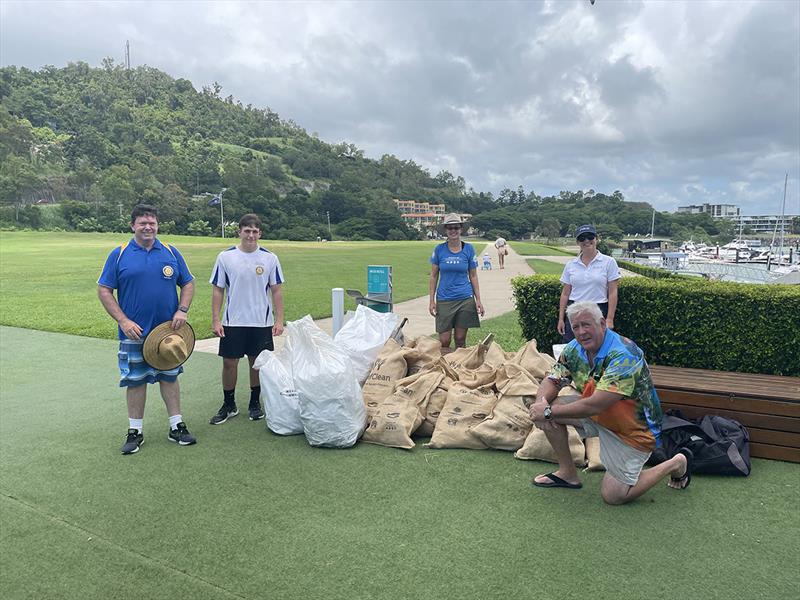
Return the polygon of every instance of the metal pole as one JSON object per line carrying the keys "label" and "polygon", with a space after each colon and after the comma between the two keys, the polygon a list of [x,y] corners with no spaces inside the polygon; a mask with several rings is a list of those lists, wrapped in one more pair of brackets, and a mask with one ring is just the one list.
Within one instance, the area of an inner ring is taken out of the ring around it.
{"label": "metal pole", "polygon": [[220,200],[220,211],[221,217],[220,215],[221,223],[221,232],[223,240],[225,238],[224,223],[223,200],[223,194],[225,190],[224,189],[220,192],[219,196]]}
{"label": "metal pole", "polygon": [[331,226],[330,221],[330,215],[329,211],[326,211],[327,221],[329,233],[329,241],[332,240]]}
{"label": "metal pole", "polygon": [[344,288],[332,288],[332,336],[335,336],[341,328],[343,324],[344,314]]}

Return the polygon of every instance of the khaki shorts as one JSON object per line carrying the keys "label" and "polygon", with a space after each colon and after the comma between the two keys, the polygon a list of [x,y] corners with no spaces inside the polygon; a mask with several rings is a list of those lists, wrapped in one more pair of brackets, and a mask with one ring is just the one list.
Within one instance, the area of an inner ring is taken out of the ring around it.
{"label": "khaki shorts", "polygon": [[470,297],[462,300],[448,301],[437,301],[436,330],[437,333],[442,333],[450,331],[455,328],[466,329],[480,327],[480,322],[474,297]]}
{"label": "khaki shorts", "polygon": [[627,444],[613,432],[588,418],[583,418],[581,426],[575,427],[582,438],[593,437],[598,437],[600,442],[600,458],[608,473],[612,475],[615,479],[629,486],[634,486],[637,482],[640,474],[651,453],[639,450]]}

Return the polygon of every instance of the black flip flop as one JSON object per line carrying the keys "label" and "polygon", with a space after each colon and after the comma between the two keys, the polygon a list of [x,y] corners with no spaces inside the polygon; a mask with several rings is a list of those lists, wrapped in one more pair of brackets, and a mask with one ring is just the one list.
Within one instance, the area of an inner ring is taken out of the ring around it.
{"label": "black flip flop", "polygon": [[582,489],[582,483],[571,483],[557,476],[553,473],[541,475],[551,480],[551,483],[536,482],[535,477],[532,481],[533,486],[548,488],[557,488],[578,489]]}
{"label": "black flip flop", "polygon": [[682,454],[687,458],[686,472],[680,477],[671,476],[671,480],[676,483],[686,480],[686,485],[679,489],[687,489],[691,482],[691,478],[694,456],[692,451],[688,447],[683,447],[678,450],[677,454]]}

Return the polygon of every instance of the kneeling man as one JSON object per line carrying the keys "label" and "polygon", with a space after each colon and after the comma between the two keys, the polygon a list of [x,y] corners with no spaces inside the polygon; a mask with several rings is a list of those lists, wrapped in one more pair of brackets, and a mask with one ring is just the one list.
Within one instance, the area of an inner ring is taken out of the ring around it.
{"label": "kneeling man", "polygon": [[[632,341],[608,329],[600,309],[593,302],[576,302],[566,310],[576,338],[566,346],[552,371],[542,382],[534,403],[528,407],[532,420],[546,435],[555,452],[559,466],[556,472],[537,476],[532,483],[540,487],[580,488],[581,484],[569,450],[566,425],[573,425],[583,437],[599,437],[601,460],[607,471],[601,483],[601,495],[608,504],[623,504],[640,496],[669,474],[668,486],[677,489],[684,489],[690,484],[692,455],[690,450],[682,448],[677,455],[653,468],[643,469],[651,453],[660,443],[662,411],[642,350]],[[556,398],[560,389],[571,382],[581,393],[581,399],[566,404]]]}

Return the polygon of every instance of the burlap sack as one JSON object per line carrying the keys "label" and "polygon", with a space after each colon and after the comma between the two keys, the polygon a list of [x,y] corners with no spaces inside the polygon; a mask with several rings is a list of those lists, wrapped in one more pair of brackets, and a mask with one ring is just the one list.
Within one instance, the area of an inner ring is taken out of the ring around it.
{"label": "burlap sack", "polygon": [[489,417],[471,428],[470,433],[475,436],[488,447],[501,450],[516,451],[523,445],[533,425],[527,409],[523,404],[521,396],[503,396],[496,403]]}
{"label": "burlap sack", "polygon": [[497,376],[495,381],[495,385],[501,395],[531,396],[535,396],[539,389],[540,382],[536,379],[526,370],[519,365],[511,364],[504,364],[497,372]]}
{"label": "burlap sack", "polygon": [[503,390],[498,401],[493,408],[489,416],[485,420],[471,428],[470,432],[491,448],[503,450],[515,451],[522,447],[533,426],[529,413],[523,402],[524,397],[535,397],[539,386],[535,379],[521,367],[514,365],[506,365],[497,371],[507,375],[509,370],[514,373],[514,379],[505,379]]}
{"label": "burlap sack", "polygon": [[437,388],[433,390],[425,407],[425,412],[424,419],[415,433],[416,436],[423,437],[429,437],[433,434],[438,419],[447,399],[448,391],[455,380],[448,377],[443,377]]}
{"label": "burlap sack", "polygon": [[506,362],[515,356],[515,353],[508,353],[504,351],[500,345],[495,342],[491,342],[484,355],[484,363],[494,367],[499,367]]}
{"label": "burlap sack", "polygon": [[555,363],[555,359],[551,356],[538,351],[536,339],[532,339],[519,349],[515,355],[506,362],[519,365],[529,372],[534,377],[539,380],[543,379]]}
{"label": "burlap sack", "polygon": [[598,437],[588,437],[584,441],[587,459],[587,471],[605,471],[605,468],[600,459],[600,442]]}
{"label": "burlap sack", "polygon": [[[526,460],[539,460],[557,463],[557,460],[550,444],[544,432],[536,427],[533,427],[523,446],[515,452],[514,456],[519,459]],[[586,463],[584,446],[574,427],[567,425],[569,447],[571,456],[574,464],[579,467],[583,467]]]}
{"label": "burlap sack", "polygon": [[458,376],[458,381],[464,386],[473,389],[489,385],[493,385],[496,377],[496,369],[488,364],[484,364],[477,368],[469,369],[460,368],[455,370]]}
{"label": "burlap sack", "polygon": [[567,403],[567,404],[575,401],[581,398],[581,394],[576,388],[571,385],[569,385],[562,388],[557,396],[557,400],[560,402]]}
{"label": "burlap sack", "polygon": [[509,357],[497,343],[492,342],[487,346],[479,344],[465,348],[456,348],[453,352],[443,355],[448,364],[457,370],[470,370],[478,368],[485,364],[497,368]]}
{"label": "burlap sack", "polygon": [[459,381],[452,384],[449,389],[447,399],[438,419],[429,444],[429,448],[462,448],[483,449],[488,448],[480,439],[470,434],[469,429],[482,421],[487,417],[497,400],[492,384],[487,385],[472,389],[465,386]]}
{"label": "burlap sack", "polygon": [[444,377],[443,373],[435,371],[415,375],[399,381],[393,394],[382,401],[369,422],[366,430],[363,435],[362,440],[366,442],[387,446],[407,449],[414,448],[414,443],[410,437],[424,419],[419,409],[425,406],[431,394]]}
{"label": "burlap sack", "polygon": [[408,368],[408,376],[413,375],[421,371],[426,370],[441,357],[441,345],[439,340],[426,336],[420,336],[405,345],[411,350],[406,356]]}
{"label": "burlap sack", "polygon": [[483,357],[485,353],[485,349],[480,351],[478,345],[467,348],[457,348],[453,351],[443,355],[444,360],[454,369],[460,369],[463,365],[467,368],[475,368],[483,364]]}
{"label": "burlap sack", "polygon": [[407,370],[407,365],[405,357],[409,350],[400,346],[395,340],[389,339],[379,354],[363,386],[362,391],[367,413],[367,422],[369,422],[382,401],[392,394],[398,381],[406,376]]}

